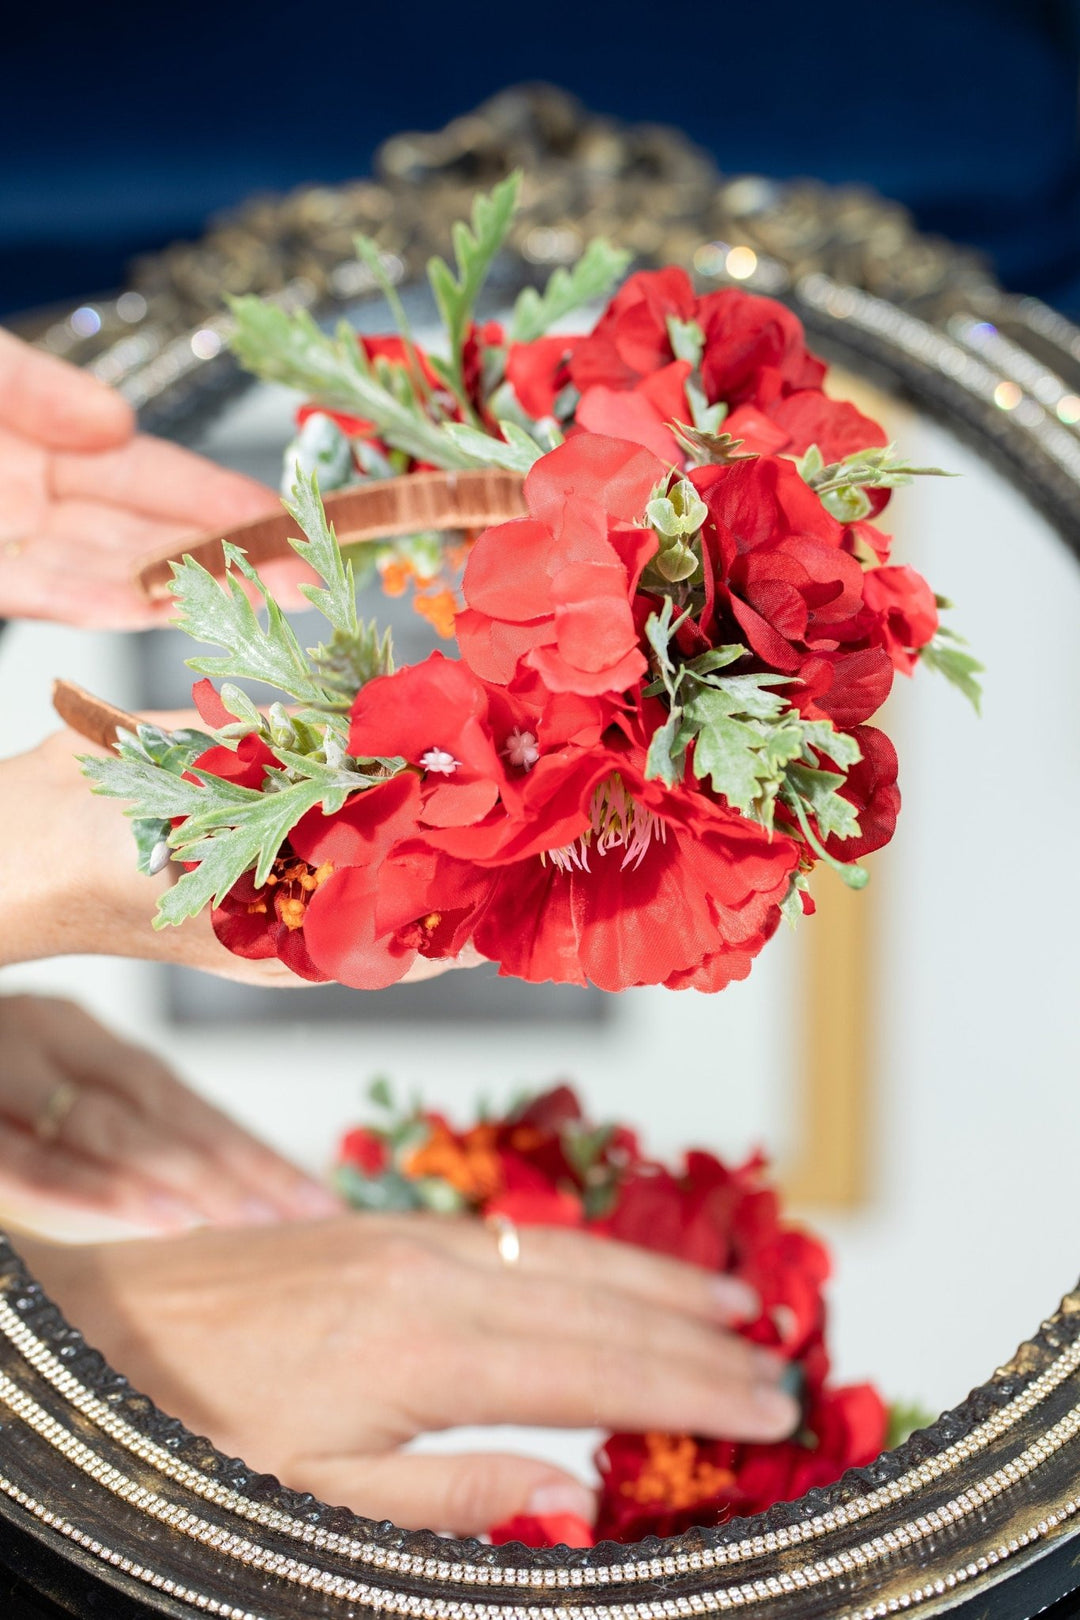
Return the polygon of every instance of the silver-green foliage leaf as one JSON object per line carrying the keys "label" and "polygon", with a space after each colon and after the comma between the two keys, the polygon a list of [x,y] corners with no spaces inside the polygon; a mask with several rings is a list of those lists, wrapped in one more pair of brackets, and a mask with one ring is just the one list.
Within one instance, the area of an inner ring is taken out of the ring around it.
{"label": "silver-green foliage leaf", "polygon": [[344,559],[333,528],[328,522],[319,489],[317,475],[299,472],[289,500],[283,503],[288,513],[295,518],[306,538],[292,538],[290,543],[299,556],[310,565],[325,583],[323,587],[301,585],[300,591],[323,615],[338,632],[347,637],[355,637],[358,633],[355,580],[352,563]]}
{"label": "silver-green foliage leaf", "polygon": [[443,434],[404,368],[370,363],[352,328],[342,321],[333,337],[322,331],[306,311],[288,312],[251,294],[229,301],[236,326],[229,341],[240,362],[256,376],[291,387],[318,401],[323,408],[356,414],[372,422],[379,437],[394,448],[443,468],[459,468],[473,464],[461,458]]}
{"label": "silver-green foliage leaf", "polygon": [[[291,508],[307,537],[292,544],[321,577],[323,586],[309,588],[309,597],[333,626],[330,642],[306,655],[284,616],[239,548],[226,546],[227,577],[222,585],[189,557],[177,568],[173,586],[180,608],[179,624],[197,638],[223,647],[222,656],[191,660],[193,668],[215,676],[264,681],[297,701],[291,711],[278,701],[262,715],[242,689],[225,680],[221,699],[237,720],[209,735],[192,729],[171,733],[147,725],[120,735],[116,756],[84,760],[84,770],[97,791],[125,801],[135,825],[142,869],[150,871],[164,837],[176,860],[195,864],[160,900],[155,926],[180,922],[220,899],[247,870],[262,884],[284,841],[302,816],[319,804],[327,814],[339,811],[348,798],[405,767],[402,758],[355,761],[347,757],[347,709],[361,683],[392,668],[389,640],[357,620],[351,566],[345,563],[321,504],[315,476],[297,481]],[[275,758],[259,787],[249,788],[199,769],[194,762],[213,742],[228,744],[256,731]],[[241,579],[263,600],[265,623],[241,583]]]}
{"label": "silver-green foliage leaf", "polygon": [[525,430],[513,422],[501,421],[499,427],[505,437],[501,440],[468,423],[448,423],[442,428],[443,433],[461,454],[470,458],[470,465],[499,468],[525,474],[547,451]]}
{"label": "silver-green foliage leaf", "polygon": [[919,657],[923,663],[943,675],[967,697],[977,713],[981,713],[982,686],[977,677],[984,672],[985,666],[967,650],[954,633],[939,630],[930,642],[920,650]]}
{"label": "silver-green foliage leaf", "polygon": [[456,274],[444,260],[436,256],[429,261],[428,274],[432,289],[449,341],[450,360],[444,371],[445,379],[464,407],[468,405],[464,382],[463,357],[464,344],[477,299],[496,256],[506,240],[517,205],[521,182],[521,172],[515,171],[486,195],[480,194],[474,200],[471,225],[459,220],[453,228],[452,239],[456,263]]}
{"label": "silver-green foliage leaf", "polygon": [[599,238],[591,241],[572,269],[562,266],[555,269],[541,294],[535,288],[526,288],[519,294],[514,306],[509,326],[509,341],[517,343],[533,342],[546,333],[554,324],[585,304],[607,297],[628,266],[632,255]]}
{"label": "silver-green foliage leaf", "polygon": [[[197,640],[223,647],[223,655],[188,659],[189,668],[212,677],[263,681],[301,702],[318,706],[327,703],[329,694],[313,673],[309,661],[289,623],[240,548],[227,542],[224,549],[228,570],[222,583],[188,555],[174,567],[174,578],[170,587],[178,603],[177,625]],[[266,609],[265,625],[243,587],[238,574],[254,586]]]}
{"label": "silver-green foliage leaf", "polygon": [[[775,687],[789,685],[788,677],[766,673],[732,674],[725,672],[747,654],[741,644],[716,649],[680,664],[672,658],[671,641],[678,626],[669,597],[660,612],[650,616],[645,627],[657,676],[648,691],[668,697],[669,715],[652,737],[645,772],[673,787],[684,778],[689,759],[694,775],[741,813],[772,829],[778,802],[783,804],[797,821],[802,837],[818,857],[837,868],[846,883],[859,888],[865,881],[864,869],[836,861],[823,847],[821,839],[854,837],[859,831],[855,808],[842,794],[847,772],[861,757],[856,741],[824,720],[807,721]],[[831,760],[839,770],[822,768],[821,756]]]}

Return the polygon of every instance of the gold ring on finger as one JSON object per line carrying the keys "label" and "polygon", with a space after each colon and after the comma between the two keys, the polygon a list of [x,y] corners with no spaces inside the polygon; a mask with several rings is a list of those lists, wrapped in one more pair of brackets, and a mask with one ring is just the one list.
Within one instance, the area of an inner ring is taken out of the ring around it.
{"label": "gold ring on finger", "polygon": [[81,1088],[69,1079],[62,1079],[53,1086],[46,1098],[33,1123],[34,1132],[40,1142],[50,1144],[56,1141],[81,1092]]}
{"label": "gold ring on finger", "polygon": [[517,1226],[507,1215],[493,1214],[487,1218],[486,1223],[495,1238],[496,1248],[500,1261],[507,1266],[514,1266],[519,1263],[521,1252],[520,1236]]}

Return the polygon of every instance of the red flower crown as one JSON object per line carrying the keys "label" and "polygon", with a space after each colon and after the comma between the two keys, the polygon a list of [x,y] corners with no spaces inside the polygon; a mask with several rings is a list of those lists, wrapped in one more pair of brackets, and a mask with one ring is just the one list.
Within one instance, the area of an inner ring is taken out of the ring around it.
{"label": "red flower crown", "polygon": [[[861,887],[861,858],[890,840],[899,807],[896,751],[872,720],[898,671],[931,661],[974,693],[974,660],[942,638],[937,600],[919,573],[889,561],[890,538],[874,524],[894,487],[919,471],[896,457],[879,425],[823,392],[824,371],[789,309],[734,287],[699,296],[679,268],[631,275],[585,336],[547,335],[542,325],[613,269],[611,250],[591,248],[576,271],[519,300],[508,328],[472,321],[478,262],[490,263],[513,214],[514,181],[479,203],[458,241],[458,277],[437,261],[431,276],[451,341],[449,360],[421,351],[406,328],[398,338],[325,337],[311,322],[248,300],[235,305],[237,352],[261,374],[311,389],[288,460],[293,515],[308,538],[291,542],[323,581],[305,592],[332,624],[331,640],[305,654],[243,551],[226,544],[224,590],[192,558],[174,567],[181,626],[226,654],[190,662],[201,673],[269,680],[294,701],[262,713],[238,686],[200,681],[194,695],[208,732],[161,733],[148,726],[122,740],[119,760],[87,762],[99,789],[131,800],[144,863],[182,861],[188,872],[162,900],[160,922],[175,922],[211,903],[217,936],[239,956],[278,957],[302,977],[376,989],[400,980],[418,958],[450,959],[469,945],[508,975],[617,989],[648,984],[716,990],[744,975],[783,915],[811,909],[806,878],[821,860]],[[430,531],[339,549],[315,481],[334,488],[327,510],[380,498],[387,478],[429,489],[444,467],[443,495],[465,469],[488,466],[520,475],[524,514],[447,546]],[[376,570],[389,591],[415,586],[417,607],[459,646],[394,672],[386,640],[357,621],[354,574]],[[263,595],[262,624],[248,598]]]}

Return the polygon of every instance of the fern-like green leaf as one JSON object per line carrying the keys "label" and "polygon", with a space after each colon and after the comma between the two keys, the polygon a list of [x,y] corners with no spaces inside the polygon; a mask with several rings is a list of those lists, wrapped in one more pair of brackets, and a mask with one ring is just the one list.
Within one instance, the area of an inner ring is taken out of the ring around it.
{"label": "fern-like green leaf", "polygon": [[464,382],[463,358],[464,344],[478,297],[495,258],[506,240],[517,207],[522,175],[516,170],[488,194],[475,197],[470,226],[461,220],[454,225],[452,237],[457,273],[441,258],[433,257],[428,264],[429,281],[448,337],[450,357],[444,372],[445,379],[468,414],[472,414]]}
{"label": "fern-like green leaf", "polygon": [[509,325],[509,341],[517,343],[532,342],[546,333],[554,324],[585,304],[605,298],[626,270],[631,258],[629,253],[599,238],[591,241],[572,269],[561,266],[554,270],[542,293],[533,288],[523,289],[515,302]]}

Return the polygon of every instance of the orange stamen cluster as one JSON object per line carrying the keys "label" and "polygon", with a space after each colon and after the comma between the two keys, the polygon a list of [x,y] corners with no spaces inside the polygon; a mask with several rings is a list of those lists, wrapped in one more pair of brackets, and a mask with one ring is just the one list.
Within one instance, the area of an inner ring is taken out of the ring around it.
{"label": "orange stamen cluster", "polygon": [[456,615],[462,610],[463,602],[451,582],[461,574],[474,539],[470,536],[461,543],[444,547],[442,568],[436,574],[425,574],[411,558],[392,555],[379,562],[379,572],[382,589],[389,597],[403,596],[410,587],[414,588],[413,609],[431,624],[439,636],[448,639],[453,637]]}
{"label": "orange stamen cluster", "polygon": [[639,1474],[621,1485],[622,1493],[639,1504],[661,1506],[673,1511],[684,1511],[715,1498],[735,1483],[735,1475],[729,1470],[715,1465],[700,1456],[698,1445],[691,1436],[650,1432],[645,1435],[647,1458]]}
{"label": "orange stamen cluster", "polygon": [[334,870],[332,862],[325,862],[316,868],[290,854],[277,856],[264,886],[256,899],[247,904],[248,914],[266,914],[271,899],[279,920],[291,931],[302,928],[307,905],[312,895]]}
{"label": "orange stamen cluster", "polygon": [[445,1180],[470,1202],[480,1202],[496,1195],[502,1188],[503,1176],[501,1162],[495,1149],[496,1127],[481,1123],[458,1137],[441,1121],[435,1120],[427,1141],[410,1155],[403,1167],[408,1177],[432,1176]]}

